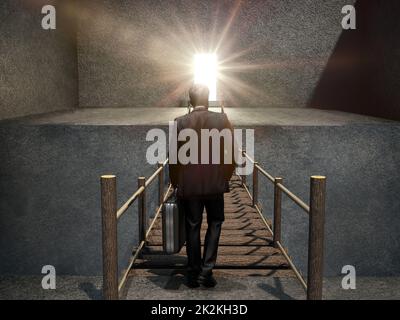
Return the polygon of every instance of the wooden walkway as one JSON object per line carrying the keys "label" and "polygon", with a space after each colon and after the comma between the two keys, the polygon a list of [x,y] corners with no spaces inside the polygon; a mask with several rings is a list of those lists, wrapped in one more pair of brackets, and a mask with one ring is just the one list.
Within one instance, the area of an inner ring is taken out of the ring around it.
{"label": "wooden walkway", "polygon": [[[216,273],[221,272],[236,276],[267,275],[291,277],[293,273],[281,252],[272,246],[272,236],[264,224],[259,214],[252,205],[251,199],[243,186],[239,177],[234,176],[230,182],[230,192],[225,195],[225,221],[222,228],[216,268]],[[178,270],[184,270],[187,260],[185,247],[176,255],[167,255],[162,252],[162,233],[161,216],[156,222],[141,256],[133,267],[135,274],[145,273],[155,269]],[[206,217],[204,212],[201,236],[203,242],[207,226]]]}

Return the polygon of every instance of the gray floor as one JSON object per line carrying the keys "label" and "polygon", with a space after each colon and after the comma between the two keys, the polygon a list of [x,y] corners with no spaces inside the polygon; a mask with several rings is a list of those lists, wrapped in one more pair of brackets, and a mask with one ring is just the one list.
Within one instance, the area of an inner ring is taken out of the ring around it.
{"label": "gray floor", "polygon": [[[168,121],[184,114],[187,112],[185,108],[87,108],[62,112],[58,112],[33,116],[10,120],[1,121],[0,125],[5,124],[26,124],[39,125],[52,124],[87,125],[168,125]],[[234,125],[239,126],[262,126],[267,125],[290,126],[337,126],[353,124],[399,124],[398,122],[343,112],[312,109],[298,108],[227,108],[226,112]],[[219,112],[221,109],[210,109]]]}
{"label": "gray floor", "polygon": [[[172,299],[177,300],[184,299],[195,300],[200,299],[211,300],[215,299],[226,300],[234,299],[241,300],[269,300],[282,299],[286,300],[299,299],[305,299],[305,294],[295,278],[249,277],[228,278],[221,276],[217,277],[218,286],[213,289],[189,289],[184,284],[182,276],[162,276],[156,275],[152,277],[136,277],[129,280],[122,299],[151,300]],[[41,277],[35,276],[25,276],[23,277],[0,277],[0,299],[37,299],[48,300],[64,299],[82,300],[101,299],[101,277],[71,277],[61,276],[57,277],[57,288],[53,290],[42,290],[41,285]],[[357,277],[357,290],[342,290],[341,285],[341,278],[328,278],[324,280],[324,299],[334,300],[339,299],[349,300],[368,299],[376,300],[383,299],[400,300],[400,278],[369,278]]]}

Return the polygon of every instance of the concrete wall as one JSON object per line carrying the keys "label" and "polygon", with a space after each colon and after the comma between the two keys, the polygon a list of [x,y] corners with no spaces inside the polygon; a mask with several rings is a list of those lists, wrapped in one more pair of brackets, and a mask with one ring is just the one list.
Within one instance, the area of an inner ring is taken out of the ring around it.
{"label": "concrete wall", "polygon": [[[400,164],[398,160],[400,156],[400,149],[396,142],[400,137],[400,125],[356,125],[345,126],[283,127],[265,127],[256,129],[256,154],[262,166],[275,176],[283,176],[285,185],[308,204],[309,198],[309,176],[322,174],[327,176],[327,191],[325,236],[325,274],[331,276],[340,275],[343,265],[354,265],[358,275],[371,276],[388,276],[399,275],[400,265],[399,253],[400,247],[400,235],[398,231],[400,224],[400,200],[398,196]],[[306,274],[307,270],[308,216],[289,199],[283,195],[282,216],[282,226],[283,242],[298,267]],[[265,215],[271,219],[273,211],[273,186],[262,177],[261,200]]]}
{"label": "concrete wall", "polygon": [[[137,177],[142,175],[149,176],[156,169],[148,165],[132,165],[145,162],[146,145],[138,142],[137,137],[144,138],[145,128],[129,126],[85,126],[51,125],[38,126],[24,125],[1,126],[0,133],[1,164],[0,175],[0,274],[40,274],[42,266],[49,264],[55,266],[58,274],[86,275],[101,274],[102,269],[100,195],[100,175],[110,173],[117,175],[118,205],[121,206],[133,193],[137,188]],[[137,203],[122,218],[118,224],[119,264],[120,270],[126,266],[138,237],[137,222]],[[156,183],[148,192],[148,211],[153,213],[157,199]]]}
{"label": "concrete wall", "polygon": [[[9,118],[33,114],[76,108],[78,101],[76,39],[75,22],[73,16],[72,5],[74,1],[40,0],[36,1],[20,0],[1,0],[0,6],[0,119]],[[54,4],[57,10],[57,29],[50,31],[42,29],[41,24],[42,17],[41,7],[47,4]]]}
{"label": "concrete wall", "polygon": [[400,43],[398,39],[400,35],[400,25],[397,20],[400,13],[400,2],[396,0],[358,0],[355,5],[357,16],[357,29],[343,31],[330,58],[307,106],[325,109],[332,109],[387,118],[400,121],[400,84],[398,77],[400,70]]}
{"label": "concrete wall", "polygon": [[[39,274],[43,265],[50,264],[55,266],[59,274],[71,274],[82,275],[101,274],[101,226],[99,176],[106,173],[117,174],[119,205],[136,189],[138,175],[149,175],[154,169],[146,163],[145,154],[150,142],[145,142],[146,133],[151,127],[141,126],[21,125],[5,124],[0,127],[0,150],[7,150],[0,153],[0,265],[0,274]],[[325,275],[339,275],[342,267],[348,264],[356,266],[357,274],[368,276],[400,275],[400,235],[398,231],[400,221],[399,178],[400,167],[399,124],[391,123],[374,125],[314,126],[256,126],[256,155],[261,165],[274,175],[283,177],[286,185],[304,200],[308,202],[309,176],[322,173],[328,176],[327,189]],[[283,242],[302,271],[306,273],[308,221],[307,215],[285,197],[283,203]],[[120,269],[125,266],[132,248],[137,242],[137,207],[135,204],[119,224]],[[260,198],[266,215],[271,219],[273,187],[260,177]],[[154,202],[158,193],[154,189],[148,192],[149,203]]]}
{"label": "concrete wall", "polygon": [[310,98],[341,33],[341,10],[344,5],[355,3],[350,0],[273,0],[250,0],[246,1],[210,0],[195,1],[186,0],[157,1],[153,0],[88,0],[79,2],[80,12],[78,40],[80,107],[94,106],[104,107],[121,106],[176,106],[193,78],[190,69],[196,51],[203,52],[218,48],[217,53],[223,69],[219,90],[230,104],[242,107],[262,106],[305,107]]}
{"label": "concrete wall", "polygon": [[[0,119],[75,108],[78,104],[82,107],[95,106],[177,106],[185,97],[185,90],[193,78],[190,71],[194,53],[216,48],[222,68],[222,76],[218,85],[219,91],[230,104],[243,107],[259,106],[309,107],[347,111],[399,120],[400,87],[397,77],[400,66],[399,43],[396,39],[400,31],[396,18],[400,10],[400,3],[395,0],[350,1],[346,0],[301,0],[194,1],[186,0],[159,1],[133,0],[91,0],[75,1],[47,0],[5,0],[0,2],[1,35],[0,58]],[[57,31],[45,31],[39,26],[42,18],[41,7],[46,4],[54,4],[57,9]],[[355,4],[357,12],[357,30],[342,31],[340,23],[342,17],[341,8],[346,4]],[[76,41],[76,18],[78,22],[78,45]]]}

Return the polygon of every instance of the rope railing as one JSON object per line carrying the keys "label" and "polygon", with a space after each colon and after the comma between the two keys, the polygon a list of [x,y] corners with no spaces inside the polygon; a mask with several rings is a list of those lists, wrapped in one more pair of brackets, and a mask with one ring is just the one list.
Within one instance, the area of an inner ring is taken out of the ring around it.
{"label": "rope railing", "polygon": [[[279,239],[280,237],[280,230],[278,232],[277,228],[278,227],[274,225],[274,231],[273,232],[268,222],[262,213],[260,208],[258,204],[257,203],[254,207],[262,220],[268,231],[274,238],[273,242],[274,246],[275,247],[279,249],[289,264],[294,273],[305,290],[307,290],[307,286],[300,272],[294,264],[291,259],[288,255],[286,251],[283,247],[279,240],[276,240],[275,237],[279,235]],[[247,186],[245,184],[244,187],[249,196],[252,201],[253,197],[250,192]],[[278,221],[275,218],[274,222]],[[241,175],[239,177],[242,179]],[[280,224],[279,223],[279,227],[280,229]]]}
{"label": "rope railing", "polygon": [[145,189],[144,187],[140,187],[127,201],[126,203],[121,206],[121,207],[117,212],[117,219],[120,219],[121,217],[129,208],[135,201],[143,192]]}
{"label": "rope railing", "polygon": [[161,163],[159,164],[159,168],[147,179],[145,185],[146,187],[150,185],[153,181],[161,172],[168,163],[168,159]]}
{"label": "rope railing", "polygon": [[264,170],[257,164],[255,167],[256,167],[258,171],[266,177],[272,182],[274,183],[275,179],[274,177],[273,177],[268,173]]}
{"label": "rope railing", "polygon": [[307,213],[309,214],[310,211],[310,207],[306,204],[299,198],[293,193],[289,190],[282,184],[281,183],[277,183],[276,186],[286,194],[290,199]]}
{"label": "rope railing", "polygon": [[[100,180],[101,184],[101,200],[102,222],[102,241],[103,263],[103,298],[107,300],[118,300],[127,278],[130,270],[144,247],[157,218],[159,217],[163,204],[166,200],[171,190],[171,185],[169,185],[167,190],[164,194],[164,174],[168,159],[161,163],[159,163],[158,168],[147,180],[144,176],[138,178],[138,188],[128,200],[117,210],[117,202],[116,175],[103,175]],[[118,281],[118,252],[117,225],[119,220],[137,199],[138,205],[139,244],[129,261],[128,266],[122,273],[122,277]],[[146,231],[147,220],[146,209],[146,190],[158,176],[158,208],[151,224]]]}
{"label": "rope railing", "polygon": [[[273,245],[280,250],[283,255],[307,294],[307,299],[312,300],[318,300],[322,299],[323,272],[323,252],[324,234],[325,212],[326,182],[326,177],[322,176],[311,176],[310,181],[310,201],[308,205],[286,187],[283,184],[283,179],[279,177],[274,177],[265,170],[259,166],[259,164],[247,154],[245,150],[241,150],[242,154],[254,165],[252,194],[246,184],[246,176],[240,176],[243,185],[249,196],[252,201],[253,205],[260,216],[266,227],[273,237]],[[281,240],[281,217],[282,193],[286,194],[289,198],[309,215],[308,263],[307,278],[307,283],[282,245]],[[258,201],[258,172],[265,176],[268,180],[274,184],[274,206],[273,231],[261,211]]]}
{"label": "rope railing", "polygon": [[[129,262],[128,266],[123,273],[123,275],[121,279],[118,287],[118,291],[121,292],[131,269],[136,260],[143,249],[148,239],[149,235],[153,228],[157,218],[159,217],[162,207],[163,206],[159,206],[151,224],[146,233],[145,238],[145,239],[141,241],[138,247],[135,251]],[[165,202],[167,198],[172,187],[170,184],[169,186],[166,193],[165,194],[163,203],[164,202]]]}
{"label": "rope railing", "polygon": [[[283,185],[283,178],[274,177],[265,170],[242,149],[242,154],[254,164],[252,194],[246,184],[246,176],[240,176],[243,185],[260,217],[273,238],[273,245],[280,250],[299,281],[307,293],[307,299],[313,300],[322,299],[323,253],[325,202],[325,190],[326,178],[322,176],[312,176],[310,182],[310,204],[308,205]],[[168,159],[158,165],[158,169],[147,179],[143,177],[138,177],[138,188],[130,198],[117,210],[116,175],[105,175],[101,177],[102,238],[103,256],[103,298],[110,300],[117,300],[123,288],[132,266],[145,246],[151,231],[162,210],[162,205],[166,200],[173,186],[169,185],[167,191],[164,193],[164,174],[165,168],[168,163]],[[281,242],[281,215],[282,193],[286,194],[292,201],[309,214],[308,272],[307,283],[285,250]],[[137,199],[138,207],[139,244],[129,261],[128,266],[122,273],[121,281],[118,281],[117,222]],[[258,178],[259,172],[274,184],[274,206],[273,231],[262,213],[258,201]],[[158,176],[158,208],[150,226],[146,229],[147,224],[146,205],[146,190]]]}

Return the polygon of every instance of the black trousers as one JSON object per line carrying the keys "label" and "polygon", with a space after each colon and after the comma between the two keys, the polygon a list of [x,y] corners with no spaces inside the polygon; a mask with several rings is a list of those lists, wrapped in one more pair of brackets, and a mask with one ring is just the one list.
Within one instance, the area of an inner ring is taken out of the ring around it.
{"label": "black trousers", "polygon": [[[181,199],[181,204],[183,207],[185,213],[186,241],[186,246],[188,261],[188,273],[200,273],[204,275],[211,275],[216,262],[220,235],[222,224],[224,220],[224,199],[223,194],[212,196],[213,197],[190,199]],[[206,208],[208,228],[205,236],[203,258],[201,258],[201,245],[200,234],[204,208]]]}

